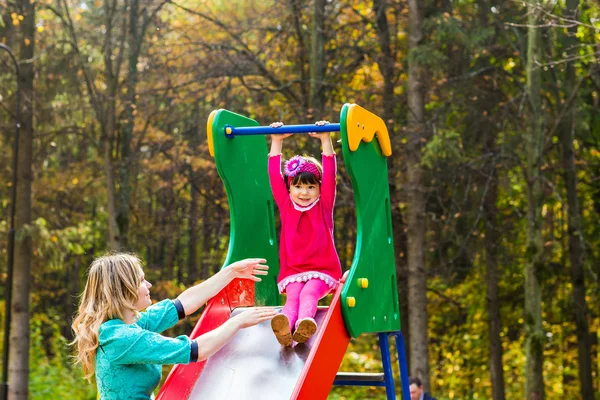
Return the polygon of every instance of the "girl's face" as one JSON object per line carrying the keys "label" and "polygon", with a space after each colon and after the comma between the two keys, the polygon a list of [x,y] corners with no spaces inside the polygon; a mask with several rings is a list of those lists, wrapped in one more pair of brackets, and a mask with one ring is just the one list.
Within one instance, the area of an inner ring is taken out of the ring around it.
{"label": "girl's face", "polygon": [[150,288],[153,286],[145,279],[144,272],[140,270],[141,278],[141,282],[138,291],[138,299],[136,303],[136,308],[138,311],[142,311],[152,304],[150,296]]}
{"label": "girl's face", "polygon": [[308,206],[313,203],[319,198],[320,194],[320,185],[312,183],[299,183],[295,184],[290,184],[290,196],[293,201],[300,206],[304,207]]}

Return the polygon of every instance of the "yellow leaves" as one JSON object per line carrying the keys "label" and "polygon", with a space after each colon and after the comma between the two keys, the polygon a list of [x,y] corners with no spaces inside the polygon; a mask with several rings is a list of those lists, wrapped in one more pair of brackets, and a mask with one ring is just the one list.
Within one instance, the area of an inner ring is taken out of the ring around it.
{"label": "yellow leaves", "polygon": [[37,28],[37,32],[41,33],[42,32],[43,32],[45,28],[43,27],[45,26],[38,26]]}
{"label": "yellow leaves", "polygon": [[23,21],[24,18],[23,15],[20,15],[16,13],[12,13],[11,16],[13,25],[15,26],[19,26],[20,25],[20,21]]}
{"label": "yellow leaves", "polygon": [[73,178],[71,183],[74,185],[77,185],[79,182],[78,178]]}
{"label": "yellow leaves", "polygon": [[31,42],[29,38],[25,38],[24,41],[25,45],[28,46],[29,46]]}
{"label": "yellow leaves", "polygon": [[514,58],[510,58],[504,63],[503,68],[504,70],[508,72],[512,72],[513,68],[517,65],[516,64],[513,59]]}

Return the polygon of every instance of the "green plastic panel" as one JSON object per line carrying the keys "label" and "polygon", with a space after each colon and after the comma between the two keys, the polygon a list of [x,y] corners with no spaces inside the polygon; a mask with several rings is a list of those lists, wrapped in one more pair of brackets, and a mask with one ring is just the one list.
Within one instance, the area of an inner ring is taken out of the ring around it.
{"label": "green plastic panel", "polygon": [[[350,151],[348,146],[347,123],[348,103],[342,107],[340,119],[342,146],[342,151],[346,168],[350,176],[355,196],[357,219],[357,239],[354,257],[342,294],[342,313],[350,336],[357,337],[363,333],[394,331],[400,330],[400,318],[391,219],[387,159],[382,154],[378,141],[361,142],[356,151]],[[362,277],[368,279],[368,288],[362,288],[359,281]],[[355,298],[355,307],[349,307],[348,298]]]}
{"label": "green plastic panel", "polygon": [[226,189],[230,210],[230,240],[228,252],[224,265],[246,258],[261,257],[266,259],[269,266],[269,274],[256,284],[255,305],[279,305],[280,299],[276,283],[279,270],[279,259],[274,220],[274,204],[268,176],[268,148],[265,136],[250,136],[227,138],[224,133],[224,125],[238,127],[259,126],[256,121],[226,110],[218,110],[213,120],[212,131],[216,167]]}

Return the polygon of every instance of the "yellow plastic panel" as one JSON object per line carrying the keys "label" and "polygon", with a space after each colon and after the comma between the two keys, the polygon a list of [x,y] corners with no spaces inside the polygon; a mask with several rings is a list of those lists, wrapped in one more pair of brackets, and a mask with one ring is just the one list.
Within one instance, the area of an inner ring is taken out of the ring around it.
{"label": "yellow plastic panel", "polygon": [[356,151],[361,141],[370,142],[376,134],[382,152],[384,156],[389,157],[392,153],[390,137],[386,126],[384,122],[381,118],[367,110],[355,104],[349,106],[347,121],[348,143],[350,151]]}
{"label": "yellow plastic panel", "polygon": [[210,156],[214,157],[214,147],[213,136],[212,127],[214,118],[218,110],[213,110],[210,114],[208,118],[207,125],[207,139],[209,152]]}

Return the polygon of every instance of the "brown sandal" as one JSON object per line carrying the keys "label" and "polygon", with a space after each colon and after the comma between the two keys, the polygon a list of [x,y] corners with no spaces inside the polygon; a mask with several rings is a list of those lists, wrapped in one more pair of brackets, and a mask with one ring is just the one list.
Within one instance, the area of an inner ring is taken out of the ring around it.
{"label": "brown sandal", "polygon": [[283,346],[288,347],[292,345],[292,336],[289,325],[289,320],[287,316],[281,313],[274,317],[271,321],[271,326],[274,333],[279,343]]}
{"label": "brown sandal", "polygon": [[298,343],[304,343],[310,339],[313,336],[317,329],[316,321],[312,318],[304,318],[298,322],[292,339]]}

